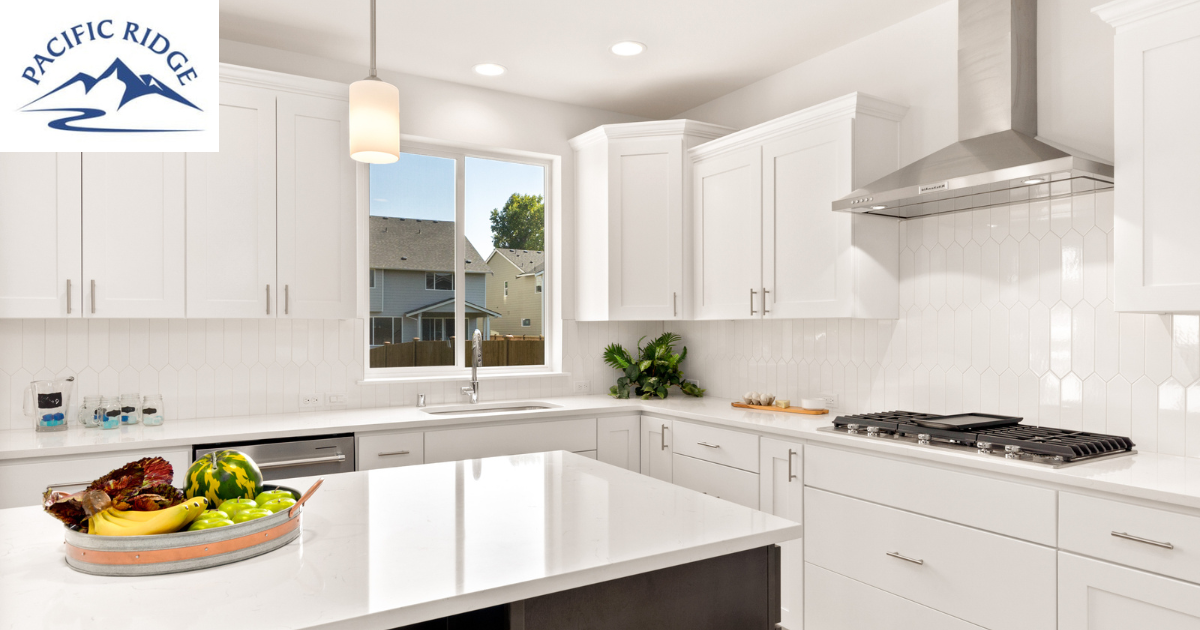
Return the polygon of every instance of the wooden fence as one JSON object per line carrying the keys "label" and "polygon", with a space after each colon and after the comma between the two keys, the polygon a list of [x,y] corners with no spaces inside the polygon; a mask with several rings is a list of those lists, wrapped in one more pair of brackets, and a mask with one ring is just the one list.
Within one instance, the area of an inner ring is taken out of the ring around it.
{"label": "wooden fence", "polygon": [[[374,368],[384,367],[444,366],[453,365],[453,350],[455,342],[453,338],[449,341],[416,341],[383,345],[370,350],[370,366]],[[540,337],[495,336],[482,342],[483,365],[488,367],[503,366],[542,365],[544,361],[545,341]],[[465,343],[464,365],[470,366],[473,343],[469,340]]]}

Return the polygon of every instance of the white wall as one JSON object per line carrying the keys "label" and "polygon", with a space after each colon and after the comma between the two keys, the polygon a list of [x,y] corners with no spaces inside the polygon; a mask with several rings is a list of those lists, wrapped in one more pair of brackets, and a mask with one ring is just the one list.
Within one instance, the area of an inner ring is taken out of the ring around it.
{"label": "white wall", "polygon": [[[911,108],[901,125],[901,164],[909,163],[957,140],[957,2],[950,1],[874,34],[800,64],[675,116],[743,128],[859,90]],[[1113,30],[1089,12],[1104,0],[1040,0],[1038,6],[1039,136],[1110,161],[1113,156]]]}

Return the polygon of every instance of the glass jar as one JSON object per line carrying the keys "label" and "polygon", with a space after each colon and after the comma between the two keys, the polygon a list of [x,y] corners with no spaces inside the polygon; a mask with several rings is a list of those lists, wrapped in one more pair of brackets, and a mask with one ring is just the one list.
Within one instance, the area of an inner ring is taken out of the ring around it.
{"label": "glass jar", "polygon": [[96,428],[101,426],[103,414],[101,407],[101,396],[84,396],[79,411],[78,419],[81,426],[92,428]]}
{"label": "glass jar", "polygon": [[121,424],[126,426],[140,423],[141,394],[123,394],[120,396],[121,416]]}
{"label": "glass jar", "polygon": [[162,395],[145,395],[141,411],[142,421],[144,425],[151,426],[157,426],[163,424],[165,418]]}
{"label": "glass jar", "polygon": [[121,405],[118,397],[112,396],[106,396],[101,399],[99,410],[101,414],[101,423],[100,428],[105,429],[118,429],[121,423]]}

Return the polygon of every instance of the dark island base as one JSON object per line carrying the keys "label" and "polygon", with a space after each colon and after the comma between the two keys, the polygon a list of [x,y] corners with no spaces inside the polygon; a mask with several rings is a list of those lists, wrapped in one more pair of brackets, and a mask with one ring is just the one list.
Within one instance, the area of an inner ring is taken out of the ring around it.
{"label": "dark island base", "polygon": [[772,545],[728,555],[591,585],[403,627],[397,630],[624,630],[643,628],[658,630],[772,630],[780,620],[780,548]]}

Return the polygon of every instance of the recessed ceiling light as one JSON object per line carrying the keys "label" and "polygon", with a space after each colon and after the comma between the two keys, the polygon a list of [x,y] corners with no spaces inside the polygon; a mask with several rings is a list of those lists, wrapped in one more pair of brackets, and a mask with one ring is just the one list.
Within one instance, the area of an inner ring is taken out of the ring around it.
{"label": "recessed ceiling light", "polygon": [[881,210],[886,209],[886,205],[874,205],[870,207],[873,210]]}
{"label": "recessed ceiling light", "polygon": [[1040,178],[1033,178],[1029,179],[1023,180],[1023,184],[1030,185],[1034,185],[1044,183],[1046,179]]}
{"label": "recessed ceiling light", "polygon": [[503,74],[506,72],[506,68],[502,65],[491,63],[484,63],[473,66],[474,71],[480,75],[489,76],[498,76]]}
{"label": "recessed ceiling light", "polygon": [[615,54],[621,56],[634,56],[640,54],[645,51],[646,47],[644,44],[634,41],[625,41],[614,44],[610,50]]}

